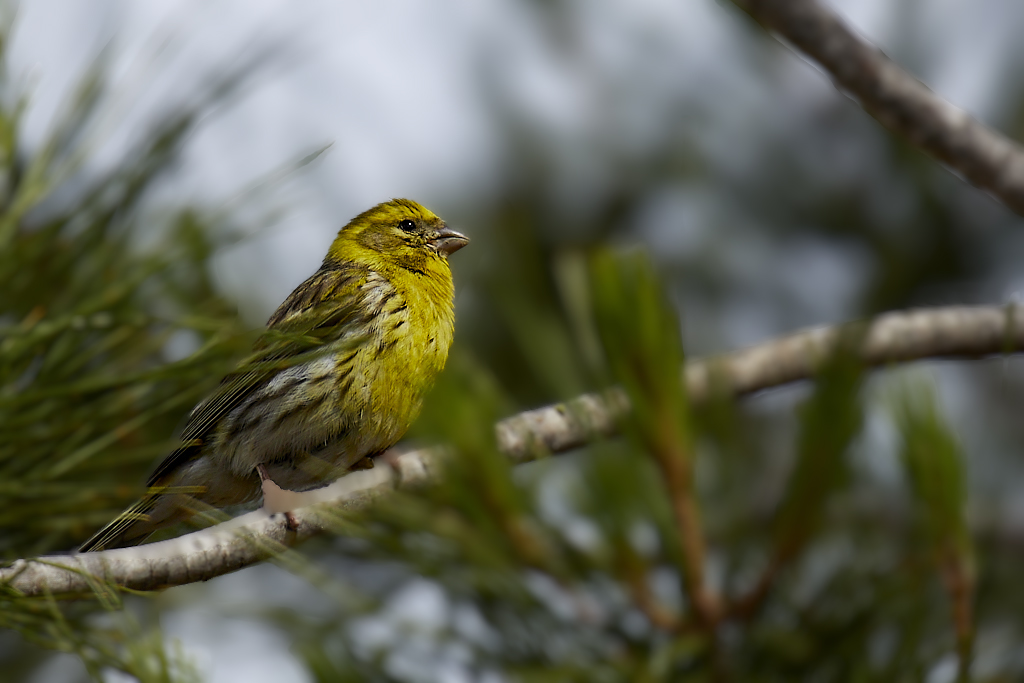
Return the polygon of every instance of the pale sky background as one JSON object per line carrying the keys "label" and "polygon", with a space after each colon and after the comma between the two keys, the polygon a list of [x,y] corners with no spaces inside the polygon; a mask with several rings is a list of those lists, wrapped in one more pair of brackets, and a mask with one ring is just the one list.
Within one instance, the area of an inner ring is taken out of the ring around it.
{"label": "pale sky background", "polygon": [[[188,96],[207,74],[279,44],[286,59],[225,110],[216,114],[190,142],[185,161],[161,201],[198,200],[217,205],[260,177],[326,143],[334,142],[326,157],[275,192],[290,217],[226,251],[218,259],[218,278],[256,320],[264,318],[291,288],[316,268],[337,228],[359,211],[390,197],[409,196],[439,210],[490,194],[501,177],[502,143],[480,90],[482,74],[500,74],[493,84],[558,138],[575,139],[599,124],[642,146],[646,122],[660,110],[649,100],[605,102],[603,79],[626,82],[640,69],[657,85],[651,98],[697,98],[716,121],[703,143],[722,164],[744,172],[755,144],[753,122],[785,131],[800,125],[791,110],[836,96],[827,78],[797,57],[789,61],[784,93],[769,88],[742,58],[743,18],[729,3],[710,0],[579,0],[567,4],[584,29],[586,66],[553,55],[530,3],[501,0],[484,3],[467,0],[344,2],[290,2],[267,0],[29,0],[21,4],[8,68],[32,95],[26,137],[30,144],[41,139],[68,92],[97,52],[107,45],[119,103],[100,163],[112,163],[147,113]],[[859,30],[897,59],[928,58],[908,65],[942,95],[986,121],[998,120],[1007,55],[1021,56],[1024,13],[1018,0],[918,0],[839,0],[833,3]],[[174,589],[159,599],[169,608],[162,623],[168,638],[179,639],[212,683],[309,680],[271,627],[231,615],[247,606],[317,600],[315,591],[281,570],[262,566],[198,586]],[[423,680],[468,681],[456,653],[435,652],[421,643],[397,669],[423,673]],[[397,596],[388,616],[429,623],[445,616],[445,607],[428,584],[417,584]],[[73,658],[58,657],[36,680],[41,683],[76,680],[81,671]],[[834,306],[826,295],[845,286],[812,248],[806,259],[821,268],[822,311]],[[753,313],[733,338],[747,344],[765,333]],[[577,193],[598,191],[601,179],[582,168]],[[646,52],[638,54],[625,36],[645,35]],[[910,35],[917,45],[892,44],[893,37]],[[666,208],[698,213],[694,203]],[[651,232],[651,243],[678,239]],[[459,226],[471,235],[486,226]]]}
{"label": "pale sky background", "polygon": [[[437,207],[487,193],[497,180],[502,150],[479,84],[482,62],[497,59],[503,93],[553,131],[572,137],[602,114],[601,81],[566,64],[539,39],[537,18],[528,3],[508,0],[481,4],[469,0],[357,2],[30,0],[21,9],[10,57],[10,69],[33,95],[26,139],[40,140],[64,97],[100,48],[108,47],[120,109],[114,115],[107,160],[115,160],[127,134],[148,112],[189,95],[205,75],[279,44],[288,64],[273,70],[230,107],[214,116],[193,140],[172,192],[217,203],[274,169],[328,142],[334,146],[321,162],[289,187],[288,203],[296,215],[276,232],[246,243],[226,256],[225,273],[245,264],[266,277],[243,279],[226,275],[228,287],[255,300],[253,317],[263,317],[314,267],[337,228],[368,205],[395,196],[410,196]],[[702,99],[721,121],[721,139],[707,139],[708,148],[743,165],[745,119],[753,116],[785,128],[787,110],[772,101],[833,97],[828,80],[794,60],[791,92],[774,93],[732,58],[741,18],[730,5],[706,0],[643,0],[636,2],[569,3],[586,28],[586,52],[603,79],[626,80],[638,68],[664,85],[665,98],[683,94]],[[835,3],[858,28],[897,58],[908,48],[886,45],[889,35],[906,35],[899,22],[913,21],[911,34],[928,47],[924,78],[945,97],[985,119],[998,107],[1001,66],[1010,50],[1020,52],[1019,23],[1004,21],[1015,0],[923,0],[902,19],[889,0],[845,0]],[[623,136],[644,128],[642,118],[658,108],[643,101],[618,113]],[[631,55],[625,36],[641,31],[650,41],[651,54]]]}

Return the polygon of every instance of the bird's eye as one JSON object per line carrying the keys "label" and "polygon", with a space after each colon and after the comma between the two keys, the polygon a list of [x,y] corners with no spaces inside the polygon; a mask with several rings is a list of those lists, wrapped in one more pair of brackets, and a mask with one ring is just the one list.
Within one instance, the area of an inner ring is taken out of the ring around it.
{"label": "bird's eye", "polygon": [[403,231],[410,231],[414,230],[416,226],[414,221],[408,219],[400,221],[399,226]]}

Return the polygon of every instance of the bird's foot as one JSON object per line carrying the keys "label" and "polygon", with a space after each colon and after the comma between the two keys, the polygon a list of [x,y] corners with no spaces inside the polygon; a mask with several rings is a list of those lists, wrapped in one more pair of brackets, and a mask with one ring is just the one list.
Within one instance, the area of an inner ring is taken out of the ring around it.
{"label": "bird's foot", "polygon": [[264,465],[259,463],[256,468],[261,480],[261,486],[263,493],[263,503],[262,508],[271,514],[284,513],[290,530],[294,530],[298,527],[295,518],[291,515],[291,511],[309,504],[304,493],[283,489],[270,478]]}
{"label": "bird's foot", "polygon": [[392,448],[380,453],[364,457],[349,467],[349,472],[372,469],[379,465],[385,466],[391,468],[395,474],[400,474],[400,467],[398,459],[404,452],[394,448]]}
{"label": "bird's foot", "polygon": [[402,468],[398,459],[407,451],[396,448],[391,448],[379,455],[378,458],[382,464],[386,465],[399,474]]}
{"label": "bird's foot", "polygon": [[375,463],[373,458],[367,455],[349,467],[349,471],[355,471],[371,469],[375,467]]}

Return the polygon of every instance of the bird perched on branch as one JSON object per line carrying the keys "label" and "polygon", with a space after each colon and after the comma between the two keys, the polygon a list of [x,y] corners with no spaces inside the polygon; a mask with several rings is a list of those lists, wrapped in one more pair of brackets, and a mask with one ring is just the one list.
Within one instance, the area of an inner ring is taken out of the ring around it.
{"label": "bird perched on branch", "polygon": [[272,316],[251,357],[224,378],[218,389],[193,409],[182,435],[182,443],[151,474],[146,495],[85,543],[81,552],[136,545],[155,531],[186,519],[204,506],[223,507],[257,499],[264,479],[284,489],[301,491],[322,485],[351,469],[369,466],[370,460],[395,444],[418,415],[424,395],[444,366],[454,331],[453,281],[447,258],[469,241],[416,201],[397,199],[376,206],[359,215],[340,230],[320,268],[291,293]]}

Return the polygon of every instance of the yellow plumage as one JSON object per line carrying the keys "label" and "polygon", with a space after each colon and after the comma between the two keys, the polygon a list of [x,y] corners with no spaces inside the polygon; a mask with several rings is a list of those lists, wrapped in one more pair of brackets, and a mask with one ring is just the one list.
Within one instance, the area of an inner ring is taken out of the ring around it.
{"label": "yellow plumage", "polygon": [[339,232],[319,270],[293,291],[272,316],[252,356],[224,379],[219,388],[193,410],[182,436],[182,446],[169,455],[150,476],[147,495],[82,546],[83,552],[137,544],[156,530],[187,518],[197,502],[218,508],[255,499],[260,493],[259,465],[283,489],[303,490],[319,486],[396,444],[418,414],[425,394],[444,365],[454,332],[453,284],[447,257],[469,241],[416,202],[400,199],[378,205],[356,217]]}

